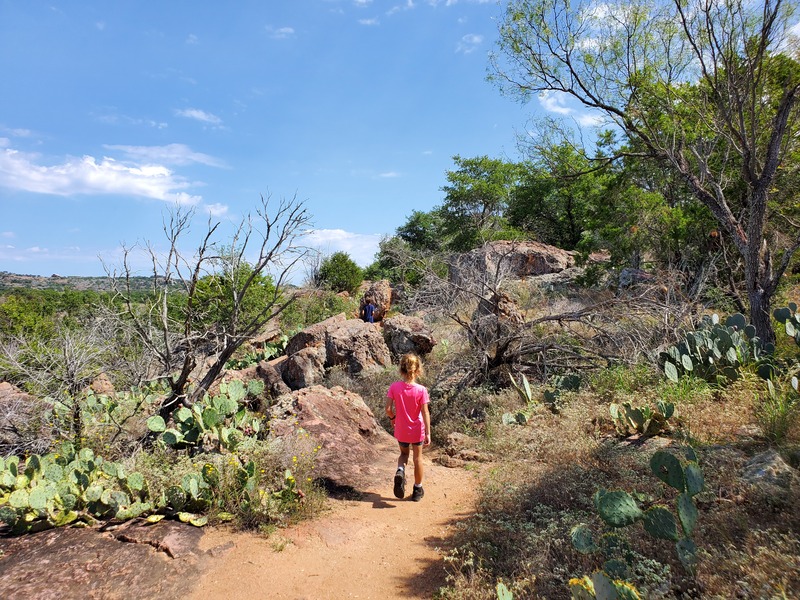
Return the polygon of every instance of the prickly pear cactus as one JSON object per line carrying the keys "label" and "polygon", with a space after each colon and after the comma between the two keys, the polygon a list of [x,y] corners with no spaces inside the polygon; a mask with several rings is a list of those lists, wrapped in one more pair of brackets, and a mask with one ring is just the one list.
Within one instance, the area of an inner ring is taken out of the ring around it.
{"label": "prickly pear cactus", "polygon": [[660,358],[666,377],[674,382],[678,382],[681,377],[690,375],[702,378],[714,384],[725,385],[739,378],[741,366],[756,363],[760,373],[766,374],[769,369],[760,368],[769,364],[768,358],[774,351],[774,347],[768,345],[762,349],[754,328],[741,313],[729,316],[723,325],[716,314],[704,317],[696,331],[690,331],[686,333],[683,341],[661,353]]}

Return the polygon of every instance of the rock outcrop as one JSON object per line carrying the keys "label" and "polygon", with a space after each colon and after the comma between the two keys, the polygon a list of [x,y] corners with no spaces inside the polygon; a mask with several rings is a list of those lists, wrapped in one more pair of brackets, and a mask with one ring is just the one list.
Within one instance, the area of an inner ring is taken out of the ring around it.
{"label": "rock outcrop", "polygon": [[328,388],[321,386],[314,386],[293,392],[292,396],[281,402],[271,409],[270,433],[277,437],[293,436],[299,427],[308,433],[321,445],[314,466],[318,476],[338,486],[357,487],[373,475],[370,467],[375,461],[379,451],[385,450],[387,444],[392,444],[392,438],[378,423],[372,412],[359,395],[340,387]]}
{"label": "rock outcrop", "polygon": [[436,343],[432,333],[421,318],[403,315],[396,315],[384,320],[384,338],[391,354],[397,356],[410,352],[422,355],[430,353],[433,349]]}
{"label": "rock outcrop", "polygon": [[373,316],[375,322],[382,321],[388,313],[391,308],[393,300],[393,292],[389,280],[380,280],[369,284],[360,300],[359,315],[363,314],[363,310],[367,303],[368,299],[371,299],[375,309]]}
{"label": "rock outcrop", "polygon": [[358,374],[362,372],[383,368],[391,365],[391,358],[388,347],[377,327],[372,324],[353,319],[346,322],[328,332],[325,343],[326,353],[325,365],[329,368],[339,365],[344,365],[350,374]]}
{"label": "rock outcrop", "polygon": [[285,351],[286,356],[290,356],[302,349],[311,346],[324,346],[328,332],[344,323],[347,319],[344,312],[322,321],[304,329],[291,338],[287,344]]}
{"label": "rock outcrop", "polygon": [[497,241],[488,243],[457,258],[450,268],[450,280],[459,284],[468,283],[487,274],[504,273],[509,277],[519,279],[562,271],[575,265],[575,253],[535,241],[514,242],[510,241]]}
{"label": "rock outcrop", "polygon": [[319,384],[323,382],[325,374],[326,351],[324,346],[308,346],[289,356],[284,363],[283,374],[283,380],[291,391]]}

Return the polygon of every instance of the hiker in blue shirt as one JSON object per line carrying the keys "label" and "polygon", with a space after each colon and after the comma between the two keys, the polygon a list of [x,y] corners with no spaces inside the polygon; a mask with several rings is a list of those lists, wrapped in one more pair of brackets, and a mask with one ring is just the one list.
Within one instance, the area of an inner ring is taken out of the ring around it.
{"label": "hiker in blue shirt", "polygon": [[367,299],[367,303],[364,308],[364,322],[374,323],[374,313],[375,307],[371,299]]}

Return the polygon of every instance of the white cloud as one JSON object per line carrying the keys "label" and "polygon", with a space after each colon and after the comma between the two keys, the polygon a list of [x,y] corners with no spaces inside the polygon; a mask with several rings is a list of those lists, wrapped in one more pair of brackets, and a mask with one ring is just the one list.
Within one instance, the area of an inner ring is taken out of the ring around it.
{"label": "white cloud", "polygon": [[228,206],[218,203],[214,203],[212,204],[204,205],[202,209],[211,216],[218,217],[225,215],[228,211]]}
{"label": "white cloud", "polygon": [[404,5],[397,5],[391,8],[386,14],[390,16],[396,13],[401,11],[410,10],[415,8],[415,4],[413,0],[407,0]]}
{"label": "white cloud", "polygon": [[166,129],[169,125],[165,122],[161,122],[150,119],[129,117],[124,115],[108,114],[102,114],[95,117],[99,122],[115,125],[121,124],[138,126],[141,125],[158,129]]}
{"label": "white cloud", "polygon": [[223,122],[218,116],[200,109],[192,108],[188,108],[186,109],[179,109],[174,112],[179,116],[188,118],[215,125],[219,125]]}
{"label": "white cloud", "polygon": [[379,174],[380,179],[381,178],[396,178],[400,177],[400,174],[396,172],[392,171],[389,172],[387,172]]}
{"label": "white cloud", "polygon": [[101,21],[95,23],[95,27],[100,31],[104,31],[106,27],[106,23]]}
{"label": "white cloud", "polygon": [[184,191],[190,184],[163,165],[142,165],[123,163],[107,157],[97,160],[94,156],[68,157],[60,164],[50,165],[39,164],[40,156],[32,153],[25,153],[12,149],[0,150],[0,186],[29,192],[65,196],[80,194],[105,194],[137,196],[184,204],[198,204],[201,200],[200,196],[191,195]]}
{"label": "white cloud", "polygon": [[33,132],[31,130],[24,128],[9,128],[0,126],[0,130],[11,135],[15,137],[19,137],[28,138],[33,136]]}
{"label": "white cloud", "polygon": [[184,42],[188,45],[195,45],[199,43],[199,39],[197,35],[193,34],[189,34]]}
{"label": "white cloud", "polygon": [[8,138],[0,137],[0,148],[3,148],[10,147],[11,143],[9,139]]}
{"label": "white cloud", "polygon": [[576,117],[578,124],[585,127],[595,127],[603,123],[604,119],[602,116],[589,114],[590,113],[583,113]]}
{"label": "white cloud", "polygon": [[196,163],[214,167],[225,167],[224,162],[211,156],[194,151],[184,144],[175,143],[162,146],[139,146],[117,145],[103,145],[107,150],[118,150],[124,153],[128,158],[138,161],[152,162],[183,166]]}
{"label": "white cloud", "polygon": [[578,113],[572,108],[566,105],[569,96],[560,92],[546,92],[539,95],[539,101],[541,105],[546,111],[564,116],[568,116],[574,119],[581,127],[593,127],[603,123],[603,118],[597,113],[582,112]]}
{"label": "white cloud", "polygon": [[0,237],[1,237],[5,239],[12,239],[16,236],[14,232],[10,231],[3,231],[1,232],[0,233]]}
{"label": "white cloud", "polygon": [[272,26],[266,26],[265,30],[266,29],[272,39],[287,39],[295,34],[294,28],[290,27],[284,27],[276,28]]}
{"label": "white cloud", "polygon": [[375,26],[379,25],[379,20],[376,18],[372,18],[370,19],[360,19],[359,18],[358,23],[365,26]]}
{"label": "white cloud", "polygon": [[369,6],[372,2],[372,0],[354,0],[354,3],[356,6],[363,7]]}
{"label": "white cloud", "polygon": [[478,34],[467,34],[462,37],[456,48],[456,52],[461,52],[465,54],[468,54],[476,50],[483,41],[483,36]]}
{"label": "white cloud", "polygon": [[358,264],[363,267],[372,263],[379,248],[379,243],[383,236],[379,234],[358,234],[339,229],[319,229],[306,232],[299,241],[318,250],[326,255],[339,251],[345,252]]}
{"label": "white cloud", "polygon": [[553,92],[543,92],[539,97],[540,105],[547,111],[562,115],[570,115],[574,110],[566,106],[565,107],[566,98],[565,94]]}

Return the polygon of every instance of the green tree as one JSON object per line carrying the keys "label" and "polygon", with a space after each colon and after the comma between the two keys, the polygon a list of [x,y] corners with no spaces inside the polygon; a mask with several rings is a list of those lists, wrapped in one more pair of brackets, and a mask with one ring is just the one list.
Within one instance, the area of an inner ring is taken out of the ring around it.
{"label": "green tree", "polygon": [[446,234],[444,228],[444,220],[441,209],[437,209],[428,212],[418,211],[413,211],[404,224],[397,228],[396,233],[398,238],[406,242],[412,250],[433,251],[440,251],[446,247]]}
{"label": "green tree", "polygon": [[341,251],[324,258],[320,264],[318,278],[320,284],[325,287],[335,292],[343,292],[354,293],[363,281],[364,277],[362,269],[354,262],[346,252]]}
{"label": "green tree", "polygon": [[619,148],[620,156],[633,146],[647,159],[678,174],[696,200],[705,205],[741,257],[751,320],[763,342],[774,342],[769,306],[782,276],[800,244],[800,236],[796,227],[786,235],[777,235],[782,222],[771,200],[788,156],[796,152],[797,93],[800,88],[800,67],[794,58],[795,47],[788,34],[794,6],[778,0],[755,3],[737,0],[720,3],[680,0],[664,3],[624,0],[599,5],[588,0],[512,0],[500,25],[499,54],[493,58],[494,78],[503,89],[526,99],[538,94],[563,94],[594,112],[625,135],[629,143]]}
{"label": "green tree", "polygon": [[587,226],[587,212],[594,206],[602,204],[610,179],[605,170],[596,171],[589,160],[566,143],[540,151],[536,161],[526,166],[519,185],[512,194],[508,204],[507,217],[510,225],[533,234],[539,241],[570,250],[575,249],[581,241]]}
{"label": "green tree", "polygon": [[448,249],[455,251],[466,251],[493,239],[499,239],[506,231],[507,225],[504,214],[513,191],[518,184],[521,170],[518,164],[486,157],[466,158],[453,156],[457,169],[447,172],[448,185],[443,186],[445,197],[439,212],[442,223],[442,229],[449,241]]}

